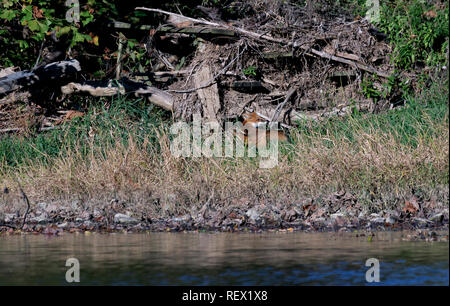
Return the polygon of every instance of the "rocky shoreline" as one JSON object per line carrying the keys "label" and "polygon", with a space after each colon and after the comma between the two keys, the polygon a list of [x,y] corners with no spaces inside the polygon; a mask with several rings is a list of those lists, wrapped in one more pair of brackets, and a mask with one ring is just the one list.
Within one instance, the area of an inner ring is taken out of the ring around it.
{"label": "rocky shoreline", "polygon": [[29,233],[51,235],[59,235],[66,233],[83,232],[87,233],[98,232],[102,233],[117,232],[148,232],[218,231],[223,232],[299,231],[316,232],[330,231],[368,233],[379,231],[399,230],[416,231],[418,235],[410,239],[433,240],[448,240],[448,235],[436,235],[437,231],[448,231],[449,217],[448,205],[434,201],[421,201],[412,196],[400,209],[372,212],[365,209],[352,194],[343,192],[333,194],[320,204],[313,200],[309,199],[293,204],[280,204],[276,205],[266,204],[253,205],[249,203],[237,205],[212,205],[208,202],[186,214],[177,216],[170,216],[170,214],[146,210],[146,205],[133,205],[114,199],[108,204],[86,204],[77,200],[63,202],[59,201],[41,202],[31,206],[27,215],[19,210],[13,212],[4,207],[0,214],[0,234]]}

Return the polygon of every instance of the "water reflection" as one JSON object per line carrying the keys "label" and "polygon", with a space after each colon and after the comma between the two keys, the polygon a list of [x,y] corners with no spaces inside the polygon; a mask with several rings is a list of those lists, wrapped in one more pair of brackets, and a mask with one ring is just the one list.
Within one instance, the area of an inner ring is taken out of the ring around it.
{"label": "water reflection", "polygon": [[66,259],[72,257],[79,259],[81,268],[81,284],[116,285],[303,285],[365,285],[365,273],[368,269],[364,264],[368,258],[377,258],[380,262],[381,284],[420,285],[449,285],[448,261],[449,243],[404,242],[401,233],[378,233],[372,242],[368,242],[366,237],[360,237],[347,233],[266,233],[262,234],[186,233],[115,234],[67,235],[60,237],[28,236],[4,236],[0,238],[0,285],[40,285],[65,285]]}

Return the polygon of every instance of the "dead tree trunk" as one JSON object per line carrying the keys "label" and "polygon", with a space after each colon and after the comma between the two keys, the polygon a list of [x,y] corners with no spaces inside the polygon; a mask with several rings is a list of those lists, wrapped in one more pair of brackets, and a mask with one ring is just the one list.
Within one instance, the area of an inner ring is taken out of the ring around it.
{"label": "dead tree trunk", "polygon": [[0,95],[8,94],[13,91],[24,89],[26,87],[36,87],[55,80],[61,80],[82,70],[79,63],[77,60],[70,60],[68,61],[64,61],[56,62],[43,66],[31,71],[26,70],[10,74],[4,77],[0,78]]}

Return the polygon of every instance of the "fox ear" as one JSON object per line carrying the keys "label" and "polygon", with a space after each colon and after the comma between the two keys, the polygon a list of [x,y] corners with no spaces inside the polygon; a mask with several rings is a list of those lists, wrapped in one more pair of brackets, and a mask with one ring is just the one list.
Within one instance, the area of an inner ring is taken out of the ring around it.
{"label": "fox ear", "polygon": [[249,113],[245,112],[242,114],[242,117],[245,119],[250,119],[251,117],[251,115]]}

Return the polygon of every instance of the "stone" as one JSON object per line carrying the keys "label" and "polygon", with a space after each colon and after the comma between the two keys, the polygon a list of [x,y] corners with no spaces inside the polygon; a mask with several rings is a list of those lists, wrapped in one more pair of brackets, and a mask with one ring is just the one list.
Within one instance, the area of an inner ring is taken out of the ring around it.
{"label": "stone", "polygon": [[95,219],[96,218],[102,216],[102,212],[99,210],[95,208],[93,211],[93,215]]}
{"label": "stone", "polygon": [[47,203],[43,202],[39,203],[37,203],[36,206],[40,209],[44,211],[45,211],[48,205]]}
{"label": "stone", "polygon": [[172,218],[172,221],[175,222],[180,222],[189,221],[191,218],[190,214],[188,214],[178,217]]}
{"label": "stone", "polygon": [[70,206],[70,208],[74,211],[76,211],[80,209],[81,208],[80,203],[81,202],[77,200],[73,200]]}
{"label": "stone", "polygon": [[332,219],[336,219],[338,217],[344,217],[344,214],[342,213],[333,213],[335,214],[331,214],[330,217]]}
{"label": "stone", "polygon": [[127,224],[138,223],[138,220],[127,215],[118,213],[114,215],[114,222],[116,223]]}
{"label": "stone", "polygon": [[257,208],[250,208],[246,213],[246,215],[252,223],[254,223],[258,222],[261,218],[261,213],[259,209]]}
{"label": "stone", "polygon": [[45,209],[44,209],[47,213],[51,213],[59,211],[58,210],[58,206],[54,204],[51,204],[47,205]]}
{"label": "stone", "polygon": [[388,225],[392,225],[395,224],[396,220],[394,217],[390,216],[389,216],[385,219],[385,223],[390,224]]}
{"label": "stone", "polygon": [[5,214],[4,217],[4,222],[10,222],[14,220],[16,218],[16,214]]}
{"label": "stone", "polygon": [[385,219],[381,217],[378,217],[371,219],[370,222],[376,224],[383,224],[385,223]]}
{"label": "stone", "polygon": [[48,215],[45,213],[44,213],[40,214],[40,215],[30,219],[30,221],[35,222],[42,224],[46,223],[50,220],[48,220]]}
{"label": "stone", "polygon": [[360,219],[364,218],[367,214],[367,212],[365,211],[361,211],[358,216],[359,220]]}

